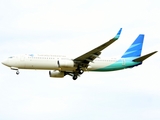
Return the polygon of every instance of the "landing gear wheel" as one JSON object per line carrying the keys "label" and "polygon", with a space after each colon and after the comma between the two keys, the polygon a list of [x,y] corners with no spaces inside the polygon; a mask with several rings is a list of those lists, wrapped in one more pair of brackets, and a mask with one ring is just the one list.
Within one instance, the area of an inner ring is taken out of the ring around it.
{"label": "landing gear wheel", "polygon": [[77,75],[74,75],[73,78],[73,80],[76,80],[77,79]]}
{"label": "landing gear wheel", "polygon": [[79,74],[83,74],[84,71],[81,69],[79,70]]}
{"label": "landing gear wheel", "polygon": [[19,71],[17,71],[16,74],[19,75]]}
{"label": "landing gear wheel", "polygon": [[84,70],[82,70],[79,66],[76,70],[77,73],[79,74],[83,74]]}

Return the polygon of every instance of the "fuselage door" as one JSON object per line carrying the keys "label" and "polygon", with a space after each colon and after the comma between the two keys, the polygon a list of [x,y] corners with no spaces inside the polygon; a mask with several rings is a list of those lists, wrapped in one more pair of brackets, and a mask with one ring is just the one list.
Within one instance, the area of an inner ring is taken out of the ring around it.
{"label": "fuselage door", "polygon": [[20,61],[24,61],[24,56],[20,56]]}
{"label": "fuselage door", "polygon": [[20,66],[25,68],[25,56],[20,56],[20,62],[18,63]]}
{"label": "fuselage door", "polygon": [[125,59],[122,59],[122,65],[125,66]]}

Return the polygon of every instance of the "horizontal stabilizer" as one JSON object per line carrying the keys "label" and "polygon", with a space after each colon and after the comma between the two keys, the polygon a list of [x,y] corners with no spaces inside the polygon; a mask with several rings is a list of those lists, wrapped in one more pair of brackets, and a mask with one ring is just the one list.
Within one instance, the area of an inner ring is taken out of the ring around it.
{"label": "horizontal stabilizer", "polygon": [[140,57],[133,60],[135,62],[142,62],[143,61],[157,52],[159,51],[155,51],[153,52],[148,54]]}

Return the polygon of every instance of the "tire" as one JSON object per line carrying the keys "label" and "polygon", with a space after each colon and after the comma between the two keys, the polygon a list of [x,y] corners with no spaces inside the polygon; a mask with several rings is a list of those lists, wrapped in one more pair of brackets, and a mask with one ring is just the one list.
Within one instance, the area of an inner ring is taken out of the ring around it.
{"label": "tire", "polygon": [[17,71],[16,74],[19,75],[19,71]]}
{"label": "tire", "polygon": [[77,79],[77,75],[74,75],[73,78],[73,80],[76,80]]}
{"label": "tire", "polygon": [[83,74],[84,71],[80,69],[79,72],[79,74]]}

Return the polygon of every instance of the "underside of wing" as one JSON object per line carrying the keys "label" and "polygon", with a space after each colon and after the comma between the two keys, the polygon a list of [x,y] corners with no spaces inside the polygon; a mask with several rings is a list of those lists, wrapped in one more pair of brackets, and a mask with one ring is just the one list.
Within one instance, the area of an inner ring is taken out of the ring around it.
{"label": "underside of wing", "polygon": [[87,66],[89,62],[91,62],[101,54],[101,51],[110,45],[117,40],[120,36],[122,29],[121,27],[120,29],[116,35],[116,36],[111,39],[105,43],[88,52],[74,59],[74,62],[81,66],[82,67],[86,67]]}

